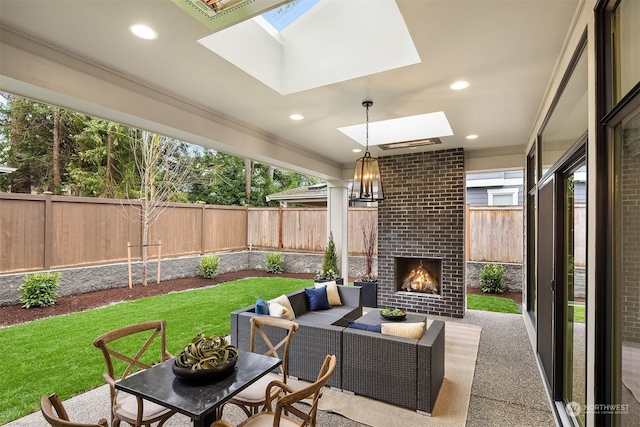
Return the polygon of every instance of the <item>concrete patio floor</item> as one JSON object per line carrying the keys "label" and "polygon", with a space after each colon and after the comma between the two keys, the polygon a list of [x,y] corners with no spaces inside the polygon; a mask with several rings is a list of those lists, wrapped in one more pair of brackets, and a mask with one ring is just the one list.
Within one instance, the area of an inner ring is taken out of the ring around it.
{"label": "concrete patio floor", "polygon": [[[482,330],[470,400],[466,427],[505,427],[509,426],[528,427],[555,426],[553,417],[521,315],[494,313],[467,309],[465,319],[457,319],[429,316],[434,319],[472,324],[481,326]],[[83,408],[76,408],[66,405],[70,418],[79,420],[73,415],[89,407],[95,408],[105,406],[104,397],[108,392],[97,389],[85,394],[85,400],[82,404]],[[359,427],[364,425],[335,414],[319,411],[318,416],[318,426],[329,427]],[[39,412],[6,424],[7,427],[26,427],[47,426]],[[171,419],[167,426],[190,426],[187,417],[177,416]],[[244,416],[230,408],[224,412],[233,421],[240,422]],[[98,400],[92,404],[93,399]]]}

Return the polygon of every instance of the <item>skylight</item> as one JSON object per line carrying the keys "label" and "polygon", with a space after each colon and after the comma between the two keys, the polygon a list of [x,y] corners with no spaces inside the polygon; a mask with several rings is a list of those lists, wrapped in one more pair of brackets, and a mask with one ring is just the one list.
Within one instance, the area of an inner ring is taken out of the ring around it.
{"label": "skylight", "polygon": [[271,10],[261,15],[277,32],[280,32],[319,2],[321,0],[293,0],[292,2]]}
{"label": "skylight", "polygon": [[[357,1],[333,1],[299,0],[295,5],[311,13],[296,12],[290,9],[286,14],[298,19],[279,33],[262,15],[256,19],[249,19],[198,40],[204,46],[281,94],[286,95],[419,63],[420,59],[395,0]],[[280,0],[261,0],[268,3],[280,3]],[[253,5],[258,2],[248,0],[242,4]],[[375,30],[370,26],[375,22]]]}

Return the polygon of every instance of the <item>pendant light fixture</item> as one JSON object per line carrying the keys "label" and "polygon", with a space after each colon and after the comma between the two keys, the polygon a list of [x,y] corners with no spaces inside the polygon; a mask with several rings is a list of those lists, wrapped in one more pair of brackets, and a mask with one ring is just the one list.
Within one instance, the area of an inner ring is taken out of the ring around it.
{"label": "pendant light fixture", "polygon": [[383,190],[380,172],[377,158],[373,158],[369,152],[368,146],[369,138],[369,108],[373,105],[373,101],[363,101],[362,106],[366,108],[366,147],[364,155],[356,161],[354,177],[350,198],[353,201],[371,202],[384,200]]}

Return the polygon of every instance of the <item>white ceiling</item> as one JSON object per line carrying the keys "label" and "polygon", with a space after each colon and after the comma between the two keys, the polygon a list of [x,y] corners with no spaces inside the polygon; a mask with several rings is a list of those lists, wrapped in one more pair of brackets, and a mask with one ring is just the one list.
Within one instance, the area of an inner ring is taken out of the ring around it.
{"label": "white ceiling", "polygon": [[[352,152],[359,144],[337,129],[364,122],[363,100],[373,100],[369,120],[377,121],[440,111],[445,113],[455,135],[442,138],[443,145],[420,147],[418,152],[461,147],[468,151],[512,147],[525,147],[573,19],[579,0],[464,1],[400,0],[396,2],[420,58],[421,63],[286,95],[277,92],[202,46],[198,41],[212,32],[169,0],[145,1],[51,1],[0,0],[0,22],[5,34],[16,34],[101,69],[108,73],[222,118],[304,156],[347,170],[360,155]],[[279,166],[296,165],[295,157],[278,150],[252,155],[251,149],[227,140],[228,151],[261,160],[273,159]],[[127,29],[132,23],[146,23],[159,33],[158,40],[146,41],[133,37]],[[4,74],[10,65],[0,56],[0,89],[9,90],[21,87]],[[221,149],[217,135],[187,141]],[[471,87],[460,91],[450,91],[449,85],[460,78],[469,81]],[[372,156],[399,154],[410,151],[385,152],[372,146]],[[149,128],[149,122],[134,117],[131,124]],[[304,115],[304,121],[292,121],[289,117],[293,112]],[[374,35],[379,26],[374,22],[368,22],[369,29]],[[45,75],[24,77],[35,81],[47,79]],[[75,105],[69,99],[61,97],[60,105]],[[464,139],[467,134],[479,134],[474,142]],[[362,1],[358,0],[323,0],[331,2]],[[305,166],[306,172],[314,172],[313,166]],[[5,45],[18,43],[0,39]],[[314,73],[313,64],[309,64],[309,72]]]}

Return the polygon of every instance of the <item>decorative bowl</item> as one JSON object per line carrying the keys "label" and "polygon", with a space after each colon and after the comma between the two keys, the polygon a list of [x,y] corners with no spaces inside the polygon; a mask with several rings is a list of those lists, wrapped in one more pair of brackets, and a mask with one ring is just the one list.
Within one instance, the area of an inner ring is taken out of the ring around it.
{"label": "decorative bowl", "polygon": [[385,309],[380,312],[382,317],[388,320],[394,321],[398,321],[406,319],[406,314],[404,311],[397,309]]}
{"label": "decorative bowl", "polygon": [[206,369],[195,369],[179,367],[174,363],[172,366],[173,374],[179,379],[186,382],[202,384],[205,383],[211,383],[224,378],[231,374],[234,370],[237,362],[237,357],[230,359],[225,363],[217,367]]}

